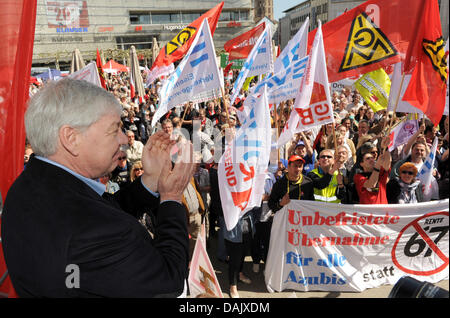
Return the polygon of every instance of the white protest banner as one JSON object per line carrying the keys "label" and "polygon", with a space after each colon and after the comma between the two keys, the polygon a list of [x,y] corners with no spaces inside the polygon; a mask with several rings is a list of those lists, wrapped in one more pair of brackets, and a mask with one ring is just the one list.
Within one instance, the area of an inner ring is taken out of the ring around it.
{"label": "white protest banner", "polygon": [[221,86],[220,79],[214,46],[207,18],[202,23],[202,24],[188,52],[175,71],[163,85],[160,91],[160,104],[152,120],[152,126],[167,112],[175,106],[182,105],[189,101],[197,103],[222,96],[221,95]]}
{"label": "white protest banner", "polygon": [[102,87],[99,76],[97,66],[95,62],[91,62],[86,66],[78,71],[73,73],[67,76],[70,78],[81,80],[84,80],[100,87]]}
{"label": "white protest banner", "polygon": [[266,24],[266,26],[263,32],[254,46],[244,64],[236,80],[233,87],[233,93],[230,99],[230,105],[233,106],[234,102],[239,94],[242,87],[247,77],[264,74],[268,74],[273,72],[272,42],[270,24]]}
{"label": "white protest banner", "polygon": [[310,54],[310,58],[308,62],[308,66],[299,91],[295,101],[294,108],[278,140],[278,147],[282,146],[292,139],[294,134],[305,130],[308,130],[316,126],[321,126],[334,121],[333,109],[331,101],[326,64],[321,24],[319,20],[318,32],[317,30]]}
{"label": "white protest banner", "polygon": [[199,235],[194,249],[189,271],[188,282],[190,294],[190,297],[194,298],[200,294],[208,294],[220,298],[224,298],[218,281],[215,272],[208,255],[203,235]]}
{"label": "white protest banner", "polygon": [[403,121],[392,129],[390,135],[389,134],[390,139],[390,143],[388,146],[389,151],[392,151],[401,145],[406,144],[410,139],[417,131],[419,129],[417,120],[406,120]]}
{"label": "white protest banner", "polygon": [[347,205],[309,201],[294,200],[277,212],[273,221],[271,238],[265,274],[266,287],[271,292],[289,289],[304,291],[346,291],[359,292],[386,284],[395,284],[403,275],[411,276],[419,280],[434,283],[449,278],[449,199],[444,200],[413,204],[379,205]]}
{"label": "white protest banner", "polygon": [[271,133],[270,116],[266,90],[264,89],[263,93],[254,103],[249,110],[249,114],[230,143],[226,145],[225,150],[219,162],[218,169],[218,179],[220,186],[220,194],[226,226],[228,230],[232,230],[236,225],[239,219],[248,211],[254,207],[261,205],[262,197],[264,190],[264,182],[270,157],[271,147]]}

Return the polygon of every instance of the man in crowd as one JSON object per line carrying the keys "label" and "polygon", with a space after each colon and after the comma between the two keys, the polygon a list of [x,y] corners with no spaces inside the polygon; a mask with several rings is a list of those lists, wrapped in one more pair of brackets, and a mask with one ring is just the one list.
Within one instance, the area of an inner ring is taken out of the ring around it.
{"label": "man in crowd", "polygon": [[341,200],[345,199],[346,195],[346,189],[343,183],[343,177],[338,170],[338,163],[334,159],[334,151],[330,149],[321,150],[319,157],[319,163],[317,168],[308,173],[308,177],[312,180],[314,188],[314,195],[315,201],[320,201],[332,203],[341,203]]}
{"label": "man in crowd", "polygon": [[[181,161],[172,168],[168,149],[174,142],[162,131],[151,136],[143,151],[142,160],[145,173],[128,187],[117,192],[113,195],[105,193],[105,186],[95,180],[112,171],[117,164],[121,145],[126,144],[127,140],[120,127],[121,106],[111,93],[88,82],[67,78],[49,83],[31,99],[25,117],[25,125],[28,138],[36,156],[32,158],[24,172],[15,180],[7,195],[3,212],[1,233],[5,259],[14,288],[19,297],[130,297],[178,296],[182,293],[188,270],[188,235],[185,211],[181,203],[182,194],[193,173],[194,164],[187,160]],[[156,234],[153,240],[134,215],[142,208],[149,208],[157,211]],[[189,154],[193,147],[186,143],[183,153]]]}
{"label": "man in crowd", "polygon": [[310,200],[314,201],[314,192],[312,180],[308,177],[303,175],[302,172],[305,161],[301,156],[293,155],[288,159],[288,172],[274,184],[268,201],[269,208],[274,212],[279,210],[290,202],[291,199],[300,200]]}
{"label": "man in crowd", "polygon": [[128,143],[124,146],[125,154],[126,152],[128,162],[132,165],[138,161],[140,161],[142,157],[144,145],[140,141],[136,140],[135,139],[135,135],[133,131],[129,130],[126,132],[127,140],[128,138]]}

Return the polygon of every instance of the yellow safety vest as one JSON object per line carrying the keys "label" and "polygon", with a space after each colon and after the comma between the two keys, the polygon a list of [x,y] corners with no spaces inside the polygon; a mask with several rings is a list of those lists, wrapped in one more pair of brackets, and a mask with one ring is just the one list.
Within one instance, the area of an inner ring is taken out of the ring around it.
{"label": "yellow safety vest", "polygon": [[[314,193],[315,201],[319,201],[331,203],[341,203],[341,200],[336,197],[336,189],[338,185],[337,179],[338,171],[335,171],[333,175],[329,185],[326,188],[322,189],[314,188]],[[318,168],[316,168],[311,171],[317,175],[318,175],[321,179],[324,175],[319,172]]]}

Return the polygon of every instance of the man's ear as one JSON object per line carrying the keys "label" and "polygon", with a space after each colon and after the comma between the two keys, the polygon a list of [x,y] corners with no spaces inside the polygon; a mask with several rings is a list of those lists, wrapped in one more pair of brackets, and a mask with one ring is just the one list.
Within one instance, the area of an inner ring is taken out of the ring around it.
{"label": "man's ear", "polygon": [[60,128],[59,133],[59,140],[62,147],[68,152],[72,155],[76,157],[79,153],[79,149],[81,134],[79,130],[68,125],[64,125]]}

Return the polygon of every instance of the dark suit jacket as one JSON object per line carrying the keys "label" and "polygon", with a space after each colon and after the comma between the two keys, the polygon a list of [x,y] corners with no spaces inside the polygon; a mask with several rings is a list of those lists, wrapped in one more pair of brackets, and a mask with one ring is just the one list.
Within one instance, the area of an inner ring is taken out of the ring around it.
{"label": "dark suit jacket", "polygon": [[[128,187],[109,197],[102,197],[79,179],[62,169],[33,157],[25,170],[14,183],[8,192],[2,217],[2,242],[6,262],[14,288],[20,297],[151,297],[167,294],[174,296],[182,292],[188,268],[188,240],[187,223],[183,206],[176,202],[165,202],[159,205],[159,200],[149,193],[142,185],[139,179]],[[134,215],[149,207],[158,209],[155,238],[153,240]],[[71,263],[79,267],[80,288],[67,288],[65,280],[72,281],[73,269],[66,273],[66,269]]]}

